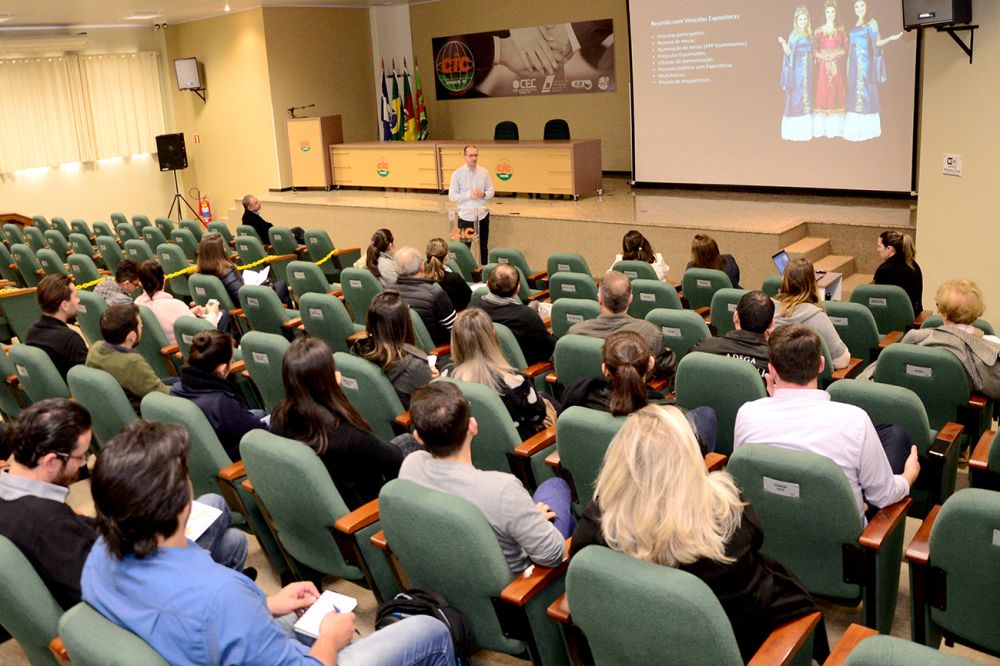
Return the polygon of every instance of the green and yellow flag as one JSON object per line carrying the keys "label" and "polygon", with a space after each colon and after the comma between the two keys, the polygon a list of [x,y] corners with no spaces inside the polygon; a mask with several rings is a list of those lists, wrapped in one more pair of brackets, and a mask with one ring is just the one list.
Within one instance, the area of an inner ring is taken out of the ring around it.
{"label": "green and yellow flag", "polygon": [[417,64],[415,59],[414,75],[415,83],[416,118],[418,127],[417,132],[417,136],[418,140],[426,140],[428,136],[428,120],[421,81]]}

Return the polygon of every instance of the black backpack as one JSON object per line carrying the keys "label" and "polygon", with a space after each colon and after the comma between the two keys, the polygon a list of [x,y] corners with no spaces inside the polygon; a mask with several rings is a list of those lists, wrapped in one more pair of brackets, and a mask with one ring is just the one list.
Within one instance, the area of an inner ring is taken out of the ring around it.
{"label": "black backpack", "polygon": [[457,665],[471,664],[471,654],[474,644],[472,629],[468,618],[461,612],[451,607],[440,593],[415,589],[410,589],[381,604],[376,613],[375,629],[378,630],[408,617],[416,615],[429,615],[443,622],[449,629],[452,638]]}

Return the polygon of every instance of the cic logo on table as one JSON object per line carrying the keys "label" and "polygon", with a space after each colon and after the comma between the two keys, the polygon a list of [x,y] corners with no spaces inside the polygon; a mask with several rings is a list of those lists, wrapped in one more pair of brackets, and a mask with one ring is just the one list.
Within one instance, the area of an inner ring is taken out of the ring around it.
{"label": "cic logo on table", "polygon": [[377,174],[381,177],[387,177],[390,173],[389,169],[389,165],[388,161],[383,159],[378,162],[376,166],[376,170]]}
{"label": "cic logo on table", "polygon": [[311,149],[311,145],[308,139],[304,139],[300,141],[299,147],[300,151],[304,153],[308,153]]}
{"label": "cic logo on table", "polygon": [[495,174],[502,181],[508,181],[512,178],[513,174],[512,166],[509,161],[502,159],[496,163]]}

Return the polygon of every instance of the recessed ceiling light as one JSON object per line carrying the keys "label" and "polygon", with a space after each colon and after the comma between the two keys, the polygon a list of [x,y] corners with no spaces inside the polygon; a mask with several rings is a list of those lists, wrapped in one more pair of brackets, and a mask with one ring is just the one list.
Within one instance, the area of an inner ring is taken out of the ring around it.
{"label": "recessed ceiling light", "polygon": [[121,20],[132,20],[141,21],[150,20],[158,17],[162,15],[162,12],[138,12],[125,17]]}
{"label": "recessed ceiling light", "polygon": [[15,16],[16,15],[8,14],[0,14],[0,23],[1,23],[12,20]]}

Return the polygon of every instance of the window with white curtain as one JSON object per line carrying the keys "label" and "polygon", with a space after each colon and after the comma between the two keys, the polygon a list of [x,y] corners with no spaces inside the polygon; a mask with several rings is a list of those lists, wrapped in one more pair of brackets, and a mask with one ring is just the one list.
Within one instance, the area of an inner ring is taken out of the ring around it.
{"label": "window with white curtain", "polygon": [[164,132],[163,103],[159,70],[159,56],[155,53],[120,54],[50,57],[0,60],[0,172],[9,173],[17,170],[155,152],[155,136]]}

